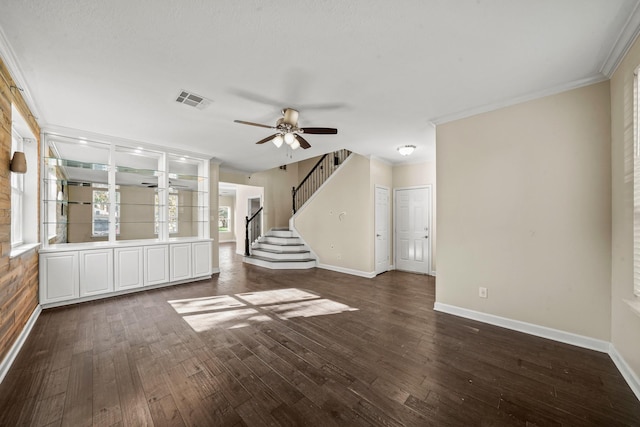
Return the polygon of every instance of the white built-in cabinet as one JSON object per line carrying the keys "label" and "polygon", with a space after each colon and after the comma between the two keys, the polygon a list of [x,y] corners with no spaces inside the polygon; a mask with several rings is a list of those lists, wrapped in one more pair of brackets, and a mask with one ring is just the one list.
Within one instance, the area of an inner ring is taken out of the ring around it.
{"label": "white built-in cabinet", "polygon": [[45,307],[84,301],[159,286],[182,283],[211,276],[211,254],[209,192],[209,157],[172,148],[170,152],[158,146],[113,139],[108,137],[84,137],[45,132],[41,141],[41,208],[40,301]]}
{"label": "white built-in cabinet", "polygon": [[211,271],[212,262],[211,249],[211,244],[208,242],[196,242],[192,244],[191,254],[192,264],[192,276],[197,277],[206,274]]}
{"label": "white built-in cabinet", "polygon": [[144,285],[143,278],[143,247],[126,247],[124,248],[114,248],[114,257],[115,261],[114,274],[114,287],[116,291],[131,289],[140,288]]}
{"label": "white built-in cabinet", "polygon": [[98,249],[94,250],[79,251],[79,297],[84,297],[102,294],[109,293],[114,291],[113,271],[113,249]]}
{"label": "white built-in cabinet", "polygon": [[40,302],[52,303],[73,300],[79,298],[79,282],[78,251],[68,251],[64,252],[52,253],[40,256],[39,271]]}
{"label": "white built-in cabinet", "polygon": [[94,299],[143,289],[147,287],[186,282],[211,276],[211,239],[167,244],[151,244],[139,246],[111,246],[87,249],[81,248],[71,250],[45,249],[40,252],[40,303],[45,306],[54,306]]}
{"label": "white built-in cabinet", "polygon": [[158,245],[154,246],[148,246],[144,248],[144,282],[145,286],[170,282],[169,275],[169,256],[168,245]]}
{"label": "white built-in cabinet", "polygon": [[183,280],[191,277],[191,255],[192,251],[191,244],[186,244],[183,243],[179,244],[170,244],[170,280],[173,281]]}

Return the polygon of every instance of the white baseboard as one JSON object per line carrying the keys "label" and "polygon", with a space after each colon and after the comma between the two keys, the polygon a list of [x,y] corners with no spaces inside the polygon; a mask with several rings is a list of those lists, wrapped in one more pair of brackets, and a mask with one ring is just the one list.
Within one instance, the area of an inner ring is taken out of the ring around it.
{"label": "white baseboard", "polygon": [[367,278],[372,278],[376,276],[376,272],[367,272],[341,267],[323,264],[318,263],[317,266],[319,268],[338,272],[357,276]]}
{"label": "white baseboard", "polygon": [[608,353],[614,363],[619,371],[638,399],[640,401],[640,380],[633,370],[629,366],[623,358],[618,352],[615,348],[611,342]]}
{"label": "white baseboard", "polygon": [[3,381],[10,368],[25,342],[37,320],[42,310],[41,306],[39,304],[31,315],[22,331],[18,337],[18,338],[0,364],[0,383]]}
{"label": "white baseboard", "polygon": [[529,323],[480,312],[446,304],[436,302],[434,305],[434,310],[474,320],[537,336],[572,345],[579,347],[606,353],[610,353],[610,343],[605,341],[572,333]]}
{"label": "white baseboard", "polygon": [[219,274],[220,272],[220,268],[212,268],[211,270],[211,274]]}
{"label": "white baseboard", "polygon": [[430,274],[430,275],[435,277],[436,275],[436,270],[432,270]]}

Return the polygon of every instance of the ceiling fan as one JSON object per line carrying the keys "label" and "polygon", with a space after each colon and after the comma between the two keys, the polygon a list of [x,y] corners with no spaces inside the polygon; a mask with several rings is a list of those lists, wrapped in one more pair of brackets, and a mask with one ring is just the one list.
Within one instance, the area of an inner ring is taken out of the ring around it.
{"label": "ceiling fan", "polygon": [[298,120],[299,112],[291,108],[286,108],[282,110],[283,117],[278,119],[275,126],[266,125],[257,123],[239,120],[233,120],[237,123],[273,129],[278,132],[265,138],[255,144],[262,144],[268,141],[271,141],[278,147],[285,143],[295,150],[300,147],[306,149],[311,147],[307,140],[300,135],[304,133],[309,134],[337,134],[337,129],[333,128],[315,127],[308,127],[302,128],[298,127]]}

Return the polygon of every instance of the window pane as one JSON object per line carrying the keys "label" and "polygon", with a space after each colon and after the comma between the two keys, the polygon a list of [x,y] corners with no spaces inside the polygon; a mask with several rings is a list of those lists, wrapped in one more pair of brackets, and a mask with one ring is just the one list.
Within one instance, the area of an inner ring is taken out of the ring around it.
{"label": "window pane", "polygon": [[230,211],[230,207],[226,206],[220,206],[219,209],[219,217],[218,221],[219,227],[219,231],[223,232],[227,232],[230,230],[231,224]]}

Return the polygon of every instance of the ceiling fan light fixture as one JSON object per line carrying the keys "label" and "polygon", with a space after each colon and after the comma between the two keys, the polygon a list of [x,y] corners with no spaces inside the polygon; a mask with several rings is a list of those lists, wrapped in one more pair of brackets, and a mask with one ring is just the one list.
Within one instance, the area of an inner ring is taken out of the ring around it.
{"label": "ceiling fan light fixture", "polygon": [[294,137],[294,141],[290,144],[291,149],[294,150],[300,147],[300,142],[296,139]]}
{"label": "ceiling fan light fixture", "polygon": [[290,132],[286,132],[284,136],[284,142],[285,142],[289,145],[290,145],[296,141],[294,134]]}
{"label": "ceiling fan light fixture", "polygon": [[282,146],[284,140],[282,135],[280,134],[279,134],[275,136],[272,141],[274,145],[278,148],[281,146]]}
{"label": "ceiling fan light fixture", "polygon": [[397,151],[403,156],[407,156],[413,153],[413,152],[416,148],[416,146],[414,145],[405,145],[397,148]]}

